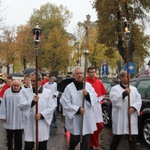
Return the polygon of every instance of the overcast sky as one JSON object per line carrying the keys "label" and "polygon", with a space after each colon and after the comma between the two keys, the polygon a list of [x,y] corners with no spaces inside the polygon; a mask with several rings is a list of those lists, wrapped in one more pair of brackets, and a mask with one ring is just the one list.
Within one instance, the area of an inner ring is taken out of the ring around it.
{"label": "overcast sky", "polygon": [[[73,33],[76,29],[78,21],[83,22],[86,20],[86,15],[89,14],[91,15],[91,21],[93,21],[93,22],[97,20],[97,16],[95,11],[92,7],[92,5],[91,5],[94,0],[0,0],[1,2],[0,16],[5,18],[4,22],[5,22],[6,25],[13,26],[18,26],[22,24],[26,24],[30,17],[33,12],[33,9],[38,9],[43,5],[49,2],[50,3],[58,5],[58,6],[62,4],[64,6],[66,6],[69,11],[73,13],[73,18],[71,19],[71,23],[68,25],[67,30],[68,32]],[[148,35],[150,35],[150,29],[146,28],[148,29],[144,32]]]}
{"label": "overcast sky", "polygon": [[[92,2],[95,0],[0,0],[1,2],[0,16],[5,18],[4,22],[5,22],[6,25],[14,26],[15,25],[17,26],[22,24],[26,24],[33,12],[33,9],[38,9],[43,5],[49,2],[50,3],[58,5],[58,6],[62,4],[62,5],[67,7],[69,11],[73,13],[73,18],[71,19],[71,23],[68,25],[67,30],[69,32],[74,33],[74,31],[76,28],[78,22],[84,22],[86,19],[86,15],[89,14],[91,15],[91,21],[93,21],[93,22],[97,20],[97,15],[95,9],[92,8]],[[144,32],[149,35],[150,35],[150,31],[147,26],[147,30]]]}
{"label": "overcast sky", "polygon": [[69,11],[73,13],[73,18],[71,19],[71,23],[68,25],[67,30],[69,32],[74,33],[74,31],[76,27],[78,22],[84,22],[86,19],[86,15],[89,14],[91,15],[91,21],[95,21],[97,20],[97,16],[95,11],[92,7],[92,5],[91,5],[94,0],[0,0],[1,2],[1,17],[5,16],[5,20],[4,21],[6,25],[14,26],[15,25],[17,26],[22,24],[26,24],[30,17],[33,12],[33,9],[39,9],[41,5],[43,5],[49,2],[50,3],[55,4],[58,6],[62,4],[64,6],[66,6]]}

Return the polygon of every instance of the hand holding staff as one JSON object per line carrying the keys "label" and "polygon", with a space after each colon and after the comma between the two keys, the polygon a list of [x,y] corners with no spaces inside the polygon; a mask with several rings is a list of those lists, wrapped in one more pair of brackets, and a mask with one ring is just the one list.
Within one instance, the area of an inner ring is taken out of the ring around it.
{"label": "hand holding staff", "polygon": [[[96,24],[91,22],[90,20],[91,16],[89,14],[87,15],[86,16],[87,19],[84,23],[78,22],[78,26],[83,26],[84,27],[86,31],[86,35],[85,48],[84,55],[85,53],[85,57],[84,72],[84,78],[83,85],[83,89],[85,89],[86,79],[87,64],[88,63],[87,58],[87,57],[89,53],[88,49],[89,37],[89,30],[91,26],[96,27]],[[82,115],[81,127],[80,138],[80,143],[82,143],[82,138],[83,124],[83,116],[85,115]],[[83,101],[82,106],[84,109],[84,99],[85,99],[83,95]],[[81,150],[81,146],[80,144],[80,148]]]}
{"label": "hand holding staff", "polygon": [[[43,30],[39,27],[38,22],[35,27],[32,29],[33,37],[34,47],[36,51],[36,55],[35,59],[36,65],[36,95],[38,95],[38,45],[40,42],[40,36],[42,31]],[[36,150],[38,150],[38,121],[36,118]],[[38,102],[36,102],[36,114],[38,114]]]}
{"label": "hand holding staff", "polygon": [[[126,59],[127,69],[127,73],[128,87],[129,89],[129,42],[131,38],[131,31],[130,22],[125,18],[123,25],[123,31],[124,41],[126,41]],[[131,117],[128,113],[128,117],[129,129],[129,141],[133,140],[132,139],[131,134],[131,118],[129,117]],[[128,112],[130,108],[130,93],[128,96]]]}

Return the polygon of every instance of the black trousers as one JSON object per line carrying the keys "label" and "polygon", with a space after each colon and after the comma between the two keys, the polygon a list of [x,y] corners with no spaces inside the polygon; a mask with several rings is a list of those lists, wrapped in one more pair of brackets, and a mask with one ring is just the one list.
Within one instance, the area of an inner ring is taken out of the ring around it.
{"label": "black trousers", "polygon": [[[121,139],[123,136],[124,135],[114,135],[112,141],[110,145],[110,150],[117,150],[118,147]],[[137,150],[136,139],[136,135],[132,135],[132,139],[133,140],[129,141],[129,135],[127,135],[129,146],[129,150]]]}
{"label": "black trousers", "polygon": [[[13,143],[14,145],[14,150],[22,150],[22,134],[23,130],[22,129],[20,130],[12,130],[6,129],[7,135],[7,141],[8,139],[7,144],[8,150],[13,150]],[[14,144],[13,141],[13,136],[14,138]]]}
{"label": "black trousers", "polygon": [[[78,144],[80,141],[80,135],[76,135],[70,134],[70,139],[69,150],[75,150],[75,148]],[[88,150],[89,146],[89,144],[90,134],[86,134],[88,135],[84,135],[82,138],[82,143],[80,147],[80,150]]]}
{"label": "black trousers", "polygon": [[[25,150],[33,150],[34,148],[34,142],[29,142],[25,141]],[[43,142],[39,142],[38,149],[39,150],[47,150],[47,141],[41,141]]]}

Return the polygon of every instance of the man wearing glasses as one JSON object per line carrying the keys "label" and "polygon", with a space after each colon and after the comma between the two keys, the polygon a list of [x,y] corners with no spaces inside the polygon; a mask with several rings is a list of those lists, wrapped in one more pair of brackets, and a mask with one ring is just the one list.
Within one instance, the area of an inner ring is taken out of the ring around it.
{"label": "man wearing glasses", "polygon": [[99,149],[99,135],[101,131],[102,130],[104,125],[103,126],[102,110],[101,105],[100,103],[103,98],[104,98],[105,94],[107,94],[107,92],[102,82],[95,76],[96,70],[95,68],[91,66],[87,70],[87,74],[88,76],[86,77],[86,81],[90,83],[95,90],[95,91],[97,94],[97,102],[94,104],[93,109],[96,121],[97,130],[95,131],[94,132],[94,133],[90,135],[90,138],[89,149],[92,150],[92,149],[97,150]]}

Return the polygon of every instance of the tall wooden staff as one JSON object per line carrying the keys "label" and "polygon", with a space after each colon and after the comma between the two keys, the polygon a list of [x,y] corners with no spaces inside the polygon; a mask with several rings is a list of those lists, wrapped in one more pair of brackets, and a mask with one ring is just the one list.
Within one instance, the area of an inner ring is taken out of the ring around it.
{"label": "tall wooden staff", "polygon": [[[84,53],[85,57],[84,72],[84,78],[83,89],[85,89],[86,83],[86,76],[88,60],[89,50],[88,51],[89,36],[89,29],[90,27],[95,25],[95,23],[91,23],[90,19],[91,17],[90,15],[86,15],[87,20],[83,23],[79,22],[78,23],[79,28],[81,26],[83,26],[85,28],[86,32],[86,37],[85,48]],[[82,139],[83,133],[82,135],[83,131],[83,125],[84,115],[82,115],[81,125],[80,134],[80,148],[81,150]],[[83,95],[82,108],[84,108],[84,102],[85,98]]]}
{"label": "tall wooden staff", "polygon": [[[42,30],[38,25],[38,22],[35,27],[32,29],[33,37],[34,41],[33,39],[34,44],[34,48],[36,51],[36,56],[35,60],[36,64],[36,95],[38,95],[38,45],[40,42],[40,37]],[[38,150],[38,144],[39,146],[38,141],[38,121],[36,118],[36,150]],[[36,104],[36,114],[38,114],[38,101]]]}
{"label": "tall wooden staff", "polygon": [[[127,74],[127,79],[128,83],[127,85],[129,88],[129,41],[131,38],[130,24],[129,21],[125,20],[127,19],[125,17],[124,24],[124,41],[126,41],[126,60]],[[129,131],[129,140],[131,141],[132,140],[131,131],[131,117],[129,113],[128,114]],[[130,108],[130,93],[128,96],[128,112]]]}

